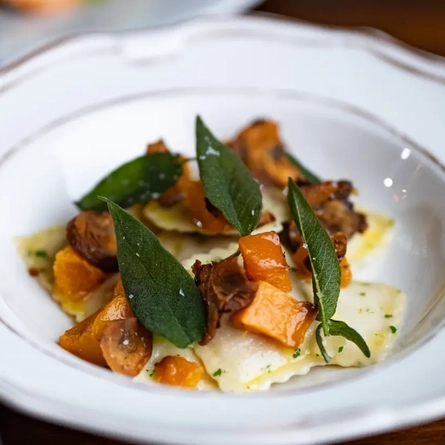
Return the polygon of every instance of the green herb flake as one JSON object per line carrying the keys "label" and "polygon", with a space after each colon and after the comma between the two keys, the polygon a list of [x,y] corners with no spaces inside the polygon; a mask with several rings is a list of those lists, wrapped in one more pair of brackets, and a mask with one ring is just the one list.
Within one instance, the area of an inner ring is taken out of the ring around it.
{"label": "green herb flake", "polygon": [[106,197],[120,206],[126,208],[138,203],[144,203],[157,198],[164,192],[176,183],[182,172],[182,162],[179,156],[168,153],[151,153],[139,157],[120,166],[97,184],[93,189],[75,204],[82,210],[91,210],[97,212],[107,211],[107,204],[99,196]]}
{"label": "green herb flake", "polygon": [[46,251],[44,250],[37,250],[34,252],[34,256],[36,257],[43,258],[48,258],[48,255]]}
{"label": "green herb flake", "polygon": [[212,377],[217,377],[221,376],[223,371],[222,370],[220,367],[219,369],[215,371],[212,375],[214,376]]}
{"label": "green herb flake", "polygon": [[198,115],[196,122],[196,146],[197,160],[201,179],[205,192],[206,197],[213,206],[220,210],[229,223],[238,230],[242,236],[248,235],[258,226],[262,210],[262,195],[259,184],[237,154],[217,139],[205,125]]}
{"label": "green herb flake", "polygon": [[393,315],[391,314],[386,314],[385,313],[384,318],[388,319],[393,317]]}
{"label": "green herb flake", "polygon": [[391,325],[392,326],[389,326],[390,329],[393,334],[395,334],[397,332],[397,328]]}
{"label": "green herb flake", "polygon": [[297,348],[294,352],[292,357],[294,358],[294,359],[299,357],[301,355],[301,351],[300,348]]}
{"label": "green herb flake", "polygon": [[158,239],[144,224],[113,202],[104,198],[108,204],[109,210],[113,220],[116,234],[118,263],[124,289],[128,298],[129,304],[136,318],[150,331],[165,338],[179,348],[185,348],[191,344],[199,341],[203,338],[205,329],[205,314],[203,301],[193,279],[185,268],[160,243]]}
{"label": "green herb flake", "polygon": [[340,353],[344,350],[344,346],[340,346],[338,349],[338,353]]}
{"label": "green herb flake", "polygon": [[360,296],[366,296],[366,292],[362,292],[361,291]]}

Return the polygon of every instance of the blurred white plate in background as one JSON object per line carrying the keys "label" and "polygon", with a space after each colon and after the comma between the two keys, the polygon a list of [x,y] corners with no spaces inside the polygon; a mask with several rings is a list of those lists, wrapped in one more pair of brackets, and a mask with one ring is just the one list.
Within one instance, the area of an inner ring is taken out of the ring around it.
{"label": "blurred white plate in background", "polygon": [[234,14],[242,12],[260,3],[261,0],[120,0],[103,0],[103,2],[92,2],[84,7],[55,15],[27,15],[4,9],[0,9],[0,65],[18,57],[57,36],[83,31],[116,31],[158,26],[185,20],[205,14]]}

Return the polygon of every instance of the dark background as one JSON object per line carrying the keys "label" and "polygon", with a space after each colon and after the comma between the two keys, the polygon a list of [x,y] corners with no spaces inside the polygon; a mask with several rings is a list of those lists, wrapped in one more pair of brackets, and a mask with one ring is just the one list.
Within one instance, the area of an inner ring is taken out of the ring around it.
{"label": "dark background", "polygon": [[[270,0],[265,2],[256,10],[276,13],[299,19],[323,24],[354,27],[373,27],[378,28],[405,42],[424,50],[445,56],[445,0]],[[42,444],[53,445],[122,445],[122,442],[112,441],[73,431],[28,418],[0,405],[0,429],[4,445],[38,445]],[[420,427],[347,443],[349,445],[445,445],[445,420]]]}

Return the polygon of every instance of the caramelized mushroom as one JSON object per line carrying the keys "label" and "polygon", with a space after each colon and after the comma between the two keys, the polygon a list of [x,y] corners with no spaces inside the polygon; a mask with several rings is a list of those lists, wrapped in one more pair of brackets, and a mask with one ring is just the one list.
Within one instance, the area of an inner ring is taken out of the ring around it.
{"label": "caramelized mushroom", "polygon": [[252,302],[255,297],[258,287],[256,283],[249,281],[243,268],[240,266],[236,257],[231,257],[215,263],[202,265],[198,259],[192,268],[198,288],[204,301],[206,309],[206,332],[204,338],[199,344],[206,345],[214,336],[219,325],[222,314],[236,311],[245,308]]}
{"label": "caramelized mushroom", "polygon": [[276,217],[275,216],[272,212],[268,211],[263,211],[261,214],[259,224],[258,222],[258,227],[261,227],[267,224],[272,223],[276,221]]}
{"label": "caramelized mushroom", "polygon": [[307,184],[301,185],[301,189],[304,194],[307,201],[311,205],[320,221],[331,236],[339,231],[344,233],[349,240],[356,232],[363,233],[367,228],[366,216],[354,210],[353,203],[349,201],[349,197],[355,191],[351,182],[342,180],[343,181],[326,181],[318,184],[308,185]]}
{"label": "caramelized mushroom", "polygon": [[141,325],[135,317],[114,321],[106,328],[100,341],[100,345],[105,361],[112,371],[118,373],[133,377],[137,376],[151,357],[152,351],[152,334]]}
{"label": "caramelized mushroom", "polygon": [[118,266],[116,254],[117,250],[117,246],[112,217],[107,211],[100,214],[90,211],[86,211],[79,214],[68,223],[66,232],[68,242],[78,255],[92,265],[108,272],[114,272],[118,270]]}
{"label": "caramelized mushroom", "polygon": [[[166,191],[158,198],[158,202],[165,207],[170,207],[177,203],[183,199],[185,195],[185,191],[191,178],[191,172],[190,168],[188,164],[183,164],[183,172],[181,176],[176,183]],[[156,153],[165,153],[169,151],[166,145],[162,139],[152,144],[149,144],[147,148],[147,154]],[[182,161],[186,159],[181,156]]]}
{"label": "caramelized mushroom", "polygon": [[331,240],[333,244],[337,257],[340,261],[346,256],[347,246],[347,239],[344,233],[340,232],[338,232],[331,236]]}
{"label": "caramelized mushroom", "polygon": [[349,240],[356,232],[363,233],[368,227],[365,215],[354,210],[352,204],[348,202],[336,200],[332,200],[315,207],[314,210],[317,216],[330,235],[331,235],[337,232],[343,232]]}
{"label": "caramelized mushroom", "polygon": [[304,179],[298,169],[290,163],[284,155],[283,145],[279,137],[278,126],[275,122],[266,120],[256,120],[250,125],[242,130],[230,145],[233,150],[238,154],[252,173],[259,181],[265,185],[274,185],[284,188],[287,184],[289,177],[298,180]]}
{"label": "caramelized mushroom", "polygon": [[307,185],[302,185],[301,189],[306,199],[311,206],[324,203],[329,200],[339,200],[343,201],[348,199],[353,190],[352,182],[341,180],[343,181],[325,181],[317,184]]}

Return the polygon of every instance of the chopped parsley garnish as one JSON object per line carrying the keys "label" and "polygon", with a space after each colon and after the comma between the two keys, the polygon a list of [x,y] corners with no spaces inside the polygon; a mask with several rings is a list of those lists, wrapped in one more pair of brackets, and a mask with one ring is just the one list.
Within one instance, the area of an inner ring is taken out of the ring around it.
{"label": "chopped parsley garnish", "polygon": [[341,353],[344,349],[343,345],[342,347],[341,345],[338,349],[338,353]]}
{"label": "chopped parsley garnish", "polygon": [[220,368],[214,372],[213,375],[214,377],[218,377],[222,375],[222,369]]}
{"label": "chopped parsley garnish", "polygon": [[392,318],[394,316],[391,314],[385,314],[385,316],[384,317],[388,319],[388,318]]}
{"label": "chopped parsley garnish", "polygon": [[34,252],[34,255],[37,257],[43,258],[47,258],[47,256],[48,256],[46,251],[44,250],[38,250]]}
{"label": "chopped parsley garnish", "polygon": [[361,292],[360,295],[362,296],[366,296],[366,292]]}
{"label": "chopped parsley garnish", "polygon": [[301,351],[300,348],[297,348],[294,352],[293,354],[293,358],[297,358],[301,355]]}
{"label": "chopped parsley garnish", "polygon": [[397,332],[397,328],[393,326],[389,326],[390,329],[393,334]]}

